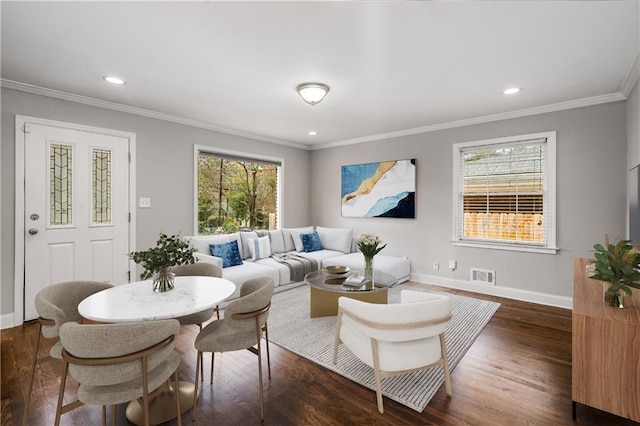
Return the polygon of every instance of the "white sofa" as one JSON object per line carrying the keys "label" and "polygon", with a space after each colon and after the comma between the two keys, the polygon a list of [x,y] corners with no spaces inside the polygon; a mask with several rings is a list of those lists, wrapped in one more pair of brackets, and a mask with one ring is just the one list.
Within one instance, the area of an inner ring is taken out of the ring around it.
{"label": "white sofa", "polygon": [[[237,298],[241,285],[247,280],[260,276],[269,276],[274,280],[275,293],[302,285],[304,281],[292,280],[290,267],[268,256],[262,257],[265,253],[252,255],[252,245],[255,251],[256,239],[261,237],[257,232],[238,232],[232,234],[186,237],[197,250],[195,255],[200,261],[218,264],[223,270],[223,277],[235,283],[237,287],[236,291],[229,299]],[[329,265],[342,265],[361,270],[365,267],[362,254],[358,252],[354,241],[352,229],[317,227],[310,226],[299,228],[288,228],[263,232],[261,243],[267,243],[270,253],[292,253],[305,258],[317,260],[318,270]],[[410,263],[407,258],[379,255],[375,256],[374,271],[383,271],[397,278],[399,282],[408,281],[410,273]],[[235,239],[243,264],[223,267],[223,258],[211,255],[210,246],[233,242]],[[323,249],[305,252],[301,234],[317,233]]]}

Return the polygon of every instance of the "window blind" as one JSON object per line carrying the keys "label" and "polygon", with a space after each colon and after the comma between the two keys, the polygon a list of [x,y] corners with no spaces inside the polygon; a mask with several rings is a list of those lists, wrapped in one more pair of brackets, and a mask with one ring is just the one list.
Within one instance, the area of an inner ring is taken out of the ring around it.
{"label": "window blind", "polygon": [[270,160],[259,158],[236,156],[228,154],[224,154],[213,152],[199,151],[199,155],[204,156],[211,156],[224,159],[230,161],[235,161],[247,163],[261,164],[270,165],[274,165],[278,167],[282,167],[282,163],[280,161]]}
{"label": "window blind", "polygon": [[501,144],[467,147],[460,150],[460,167],[461,175],[459,192],[460,198],[459,235],[462,240],[477,240],[540,245],[546,244],[547,215],[545,200],[545,169],[547,150],[547,139],[543,138]]}

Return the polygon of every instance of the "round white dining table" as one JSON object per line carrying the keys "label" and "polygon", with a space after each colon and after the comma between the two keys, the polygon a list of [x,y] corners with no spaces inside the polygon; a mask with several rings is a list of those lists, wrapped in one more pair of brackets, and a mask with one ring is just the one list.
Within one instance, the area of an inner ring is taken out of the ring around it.
{"label": "round white dining table", "polygon": [[[174,278],[174,289],[166,292],[154,292],[152,280],[142,281],[117,286],[96,293],[83,300],[77,308],[83,318],[99,322],[112,323],[147,321],[176,318],[206,310],[213,307],[233,294],[237,286],[230,281],[222,278],[197,276],[180,276]],[[176,393],[171,384],[167,382],[149,395],[149,412],[151,425],[166,422],[177,417],[175,402]],[[179,388],[181,411],[184,413],[192,407],[195,388],[193,383],[180,381]],[[136,400],[127,405],[126,416],[131,422],[138,425],[144,424],[144,415],[140,401]]]}
{"label": "round white dining table", "polygon": [[175,318],[203,311],[213,307],[233,294],[237,286],[230,281],[222,278],[198,276],[180,276],[174,278],[174,289],[166,292],[154,292],[151,280],[142,281],[121,285],[93,294],[82,301],[78,307],[79,314],[84,318],[95,321],[111,323],[146,321]]}

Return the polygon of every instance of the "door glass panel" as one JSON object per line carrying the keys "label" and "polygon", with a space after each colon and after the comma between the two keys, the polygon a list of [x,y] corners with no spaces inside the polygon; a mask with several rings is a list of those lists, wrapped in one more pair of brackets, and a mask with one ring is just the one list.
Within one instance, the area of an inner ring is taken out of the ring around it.
{"label": "door glass panel", "polygon": [[92,151],[93,169],[92,178],[92,195],[93,201],[92,206],[93,210],[92,219],[92,223],[103,225],[112,223],[111,212],[112,214],[111,197],[111,150],[94,148]]}
{"label": "door glass panel", "polygon": [[50,146],[50,205],[49,226],[57,226],[72,225],[73,199],[72,187],[73,183],[72,178],[72,146],[70,145],[52,143]]}

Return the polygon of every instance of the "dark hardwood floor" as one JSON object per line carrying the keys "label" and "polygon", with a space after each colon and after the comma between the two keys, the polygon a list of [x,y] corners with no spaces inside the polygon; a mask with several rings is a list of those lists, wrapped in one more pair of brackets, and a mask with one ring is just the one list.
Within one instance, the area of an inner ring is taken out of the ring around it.
{"label": "dark hardwood floor", "polygon": [[[275,345],[271,344],[272,380],[265,379],[265,425],[406,425],[413,424],[464,425],[573,425],[571,415],[571,311],[458,291],[457,294],[497,301],[503,304],[452,373],[453,397],[447,397],[444,387],[440,389],[422,414],[385,398],[385,414],[378,414],[374,392]],[[205,380],[198,406],[196,424],[243,425],[260,424],[256,356],[246,351],[216,355],[216,368],[213,388],[208,383],[209,354],[205,358]],[[38,325],[30,324],[1,331],[1,425],[17,425],[21,423],[29,369]],[[29,425],[53,425],[61,366],[56,360],[41,364],[37,369],[29,416]],[[184,326],[177,347],[183,357],[180,374],[182,380],[194,381],[195,351],[192,346],[198,327]],[[638,425],[632,422],[579,404],[577,425]],[[95,425],[101,422],[101,408],[85,406],[62,416],[62,425]],[[118,407],[117,424],[127,424],[123,405]],[[70,385],[64,401],[71,401],[74,397],[74,386]],[[190,411],[181,417],[185,425],[192,425]],[[48,341],[43,350],[48,351],[52,343]]]}

